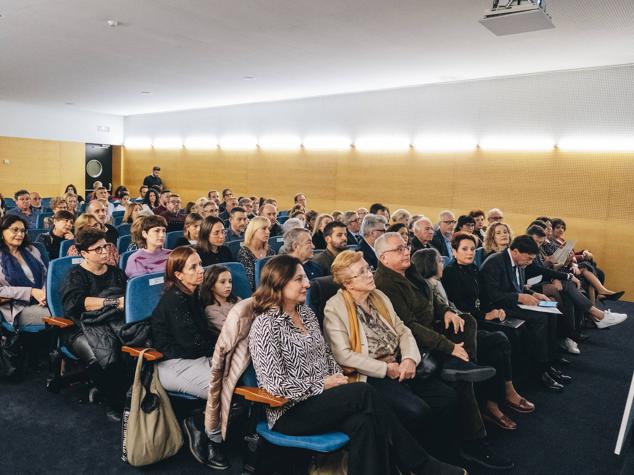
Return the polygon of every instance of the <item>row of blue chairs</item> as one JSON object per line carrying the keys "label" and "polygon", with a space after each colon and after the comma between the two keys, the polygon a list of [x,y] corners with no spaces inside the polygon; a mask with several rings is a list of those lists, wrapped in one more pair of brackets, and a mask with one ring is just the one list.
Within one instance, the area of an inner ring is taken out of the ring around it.
{"label": "row of blue chairs", "polygon": [[[154,273],[133,278],[128,281],[126,293],[125,308],[126,323],[140,322],[150,318],[155,306],[158,302],[163,288],[164,278],[164,273]],[[346,446],[349,441],[348,435],[338,432],[305,436],[291,436],[271,430],[264,419],[260,418],[255,427],[256,433],[265,440],[274,445],[283,447],[300,449],[322,453],[327,453],[339,450]],[[47,291],[51,311],[54,316],[64,315],[60,297],[60,285],[72,267],[81,263],[82,258],[76,257],[66,257],[52,261],[49,270],[47,281]],[[239,263],[223,263],[231,271],[233,283],[233,293],[243,299],[251,297],[251,291],[244,267]],[[258,387],[257,380],[254,369],[251,365],[241,378],[241,385],[247,387]],[[60,350],[63,355],[72,359],[77,359],[68,349],[62,346]],[[262,267],[270,258],[259,259],[256,265],[256,272],[260,272]],[[191,399],[195,398],[190,395],[182,393],[170,393],[170,396]],[[236,392],[245,395],[244,391]],[[249,448],[253,451],[257,449],[254,447]]]}

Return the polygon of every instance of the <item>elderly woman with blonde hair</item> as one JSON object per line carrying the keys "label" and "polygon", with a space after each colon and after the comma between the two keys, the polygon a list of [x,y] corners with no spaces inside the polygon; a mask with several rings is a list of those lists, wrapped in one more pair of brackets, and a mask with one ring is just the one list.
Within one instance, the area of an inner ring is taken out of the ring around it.
{"label": "elderly woman with blonde hair", "polygon": [[[324,335],[331,348],[336,361],[352,381],[364,381],[375,387],[410,431],[416,435],[429,434],[430,424],[438,414],[425,400],[425,396],[430,396],[435,392],[436,379],[425,379],[424,365],[417,371],[421,358],[417,343],[410,330],[397,315],[389,298],[376,287],[371,269],[361,252],[343,251],[334,260],[331,269],[334,281],[342,287],[326,304],[324,312]],[[456,400],[454,396],[447,407],[455,408]],[[442,418],[451,416],[443,411]],[[448,396],[454,395],[449,391]]]}

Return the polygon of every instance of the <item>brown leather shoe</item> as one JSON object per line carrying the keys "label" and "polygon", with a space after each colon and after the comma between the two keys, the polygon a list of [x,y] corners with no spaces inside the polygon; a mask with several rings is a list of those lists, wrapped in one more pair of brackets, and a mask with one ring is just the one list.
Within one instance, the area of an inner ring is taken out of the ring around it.
{"label": "brown leather shoe", "polygon": [[498,427],[504,430],[516,430],[517,426],[516,422],[515,422],[503,414],[499,418],[490,412],[487,407],[482,415],[484,420],[494,424]]}
{"label": "brown leather shoe", "polygon": [[524,398],[521,398],[518,404],[514,403],[508,399],[504,402],[509,408],[513,409],[518,412],[523,413],[532,413],[535,409],[535,405]]}

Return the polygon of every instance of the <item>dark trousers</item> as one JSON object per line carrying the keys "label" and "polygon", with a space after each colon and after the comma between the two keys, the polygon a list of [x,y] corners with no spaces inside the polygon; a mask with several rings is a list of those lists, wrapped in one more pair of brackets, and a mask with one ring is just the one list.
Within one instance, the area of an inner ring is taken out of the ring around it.
{"label": "dark trousers", "polygon": [[[457,382],[455,386],[458,396],[458,413],[463,440],[474,440],[486,437],[486,432],[477,401],[472,383],[462,382]],[[448,329],[444,329],[444,322],[438,329],[449,339],[455,343],[464,343],[464,348],[472,362],[477,362],[477,322],[473,316],[469,314],[459,314],[464,321],[464,331],[456,334],[453,329],[453,325],[450,325]],[[445,355],[438,355],[446,361],[451,356]]]}
{"label": "dark trousers", "polygon": [[400,423],[388,406],[372,386],[365,383],[350,383],[327,390],[298,404],[285,413],[274,425],[275,430],[288,435],[302,435],[338,431],[346,433],[350,439],[348,447],[348,474],[353,475],[382,475],[392,473],[393,466],[398,466],[402,472],[410,472],[426,463],[429,457],[425,451]]}
{"label": "dark trousers", "polygon": [[455,390],[443,382],[436,376],[432,376],[426,379],[418,378],[402,382],[388,378],[368,378],[367,382],[376,389],[382,398],[390,407],[407,430],[438,456],[448,455],[458,449],[456,441],[458,395]]}
{"label": "dark trousers", "polygon": [[[564,287],[562,291],[558,291],[554,286],[554,284],[545,284],[542,288],[543,293],[549,297],[554,298],[558,303],[558,309],[562,311],[562,315],[558,317],[558,335],[562,338],[574,338],[576,334],[575,307],[573,298],[571,296],[571,292]],[[565,285],[563,281],[561,286]]]}
{"label": "dark trousers", "polygon": [[544,370],[555,357],[557,349],[557,331],[559,315],[545,313],[517,308],[505,309],[507,316],[524,320],[526,329],[523,333],[525,341],[523,347],[528,348],[529,354],[535,368],[539,370]]}
{"label": "dark trousers", "polygon": [[489,331],[479,330],[477,333],[477,343],[478,363],[496,368],[496,375],[492,378],[476,385],[476,391],[481,397],[487,401],[502,402],[506,399],[506,391],[505,386],[507,381],[512,381],[512,372],[511,345],[506,335],[500,331],[491,332]]}

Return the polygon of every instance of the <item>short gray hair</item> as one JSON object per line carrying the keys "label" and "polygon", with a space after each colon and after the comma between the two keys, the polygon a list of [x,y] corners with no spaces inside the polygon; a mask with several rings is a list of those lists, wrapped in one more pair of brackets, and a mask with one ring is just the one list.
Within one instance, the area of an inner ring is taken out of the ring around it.
{"label": "short gray hair", "polygon": [[284,233],[283,237],[284,241],[284,248],[286,253],[290,253],[293,252],[298,242],[301,235],[307,233],[310,237],[311,235],[309,230],[301,227],[294,227]]}
{"label": "short gray hair", "polygon": [[372,214],[367,214],[364,218],[361,227],[360,232],[363,237],[368,235],[374,230],[379,228],[384,229],[387,224],[387,219],[383,216]]}
{"label": "short gray hair", "polygon": [[452,215],[450,216],[455,217],[454,213],[452,211],[448,210],[444,210],[439,213],[439,219],[442,220],[443,218],[443,216],[447,216]]}
{"label": "short gray hair", "polygon": [[346,225],[350,222],[351,218],[352,220],[355,216],[358,217],[358,213],[355,211],[346,211],[343,216],[343,221]]}
{"label": "short gray hair", "polygon": [[303,226],[301,220],[297,218],[290,218],[282,225],[283,233],[283,234],[290,230],[294,229],[295,228],[303,228]]}
{"label": "short gray hair", "polygon": [[422,222],[426,222],[433,226],[433,222],[428,218],[424,216],[418,219],[413,223],[412,228],[415,232],[421,231],[420,230],[420,225]]}
{"label": "short gray hair", "polygon": [[400,233],[396,232],[386,232],[376,240],[374,244],[374,248],[375,254],[379,257],[387,250],[389,246],[388,241],[389,239],[397,237],[402,240]]}

